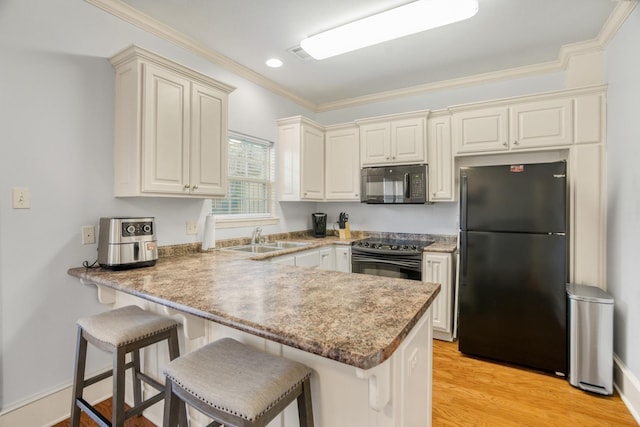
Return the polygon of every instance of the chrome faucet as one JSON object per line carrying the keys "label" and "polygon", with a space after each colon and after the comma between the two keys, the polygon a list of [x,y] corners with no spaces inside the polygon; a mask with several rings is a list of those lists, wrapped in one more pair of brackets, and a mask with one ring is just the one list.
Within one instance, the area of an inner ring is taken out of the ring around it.
{"label": "chrome faucet", "polygon": [[251,243],[252,245],[260,243],[261,237],[262,228],[258,226],[253,231],[251,239]]}

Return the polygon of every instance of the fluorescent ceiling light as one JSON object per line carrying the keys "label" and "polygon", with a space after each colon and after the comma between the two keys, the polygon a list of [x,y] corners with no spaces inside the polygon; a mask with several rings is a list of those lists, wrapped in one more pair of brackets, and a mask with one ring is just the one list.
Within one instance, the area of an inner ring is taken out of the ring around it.
{"label": "fluorescent ceiling light", "polygon": [[478,0],[420,0],[374,15],[370,16],[307,38],[301,41],[300,46],[315,59],[323,59],[358,49],[452,23],[467,19],[475,15],[479,9]]}

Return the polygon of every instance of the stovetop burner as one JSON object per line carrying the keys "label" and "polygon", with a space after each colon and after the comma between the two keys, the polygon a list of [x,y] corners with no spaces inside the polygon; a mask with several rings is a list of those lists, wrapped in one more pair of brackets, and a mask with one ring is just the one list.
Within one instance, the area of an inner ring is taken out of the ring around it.
{"label": "stovetop burner", "polygon": [[363,248],[384,251],[392,251],[415,252],[422,252],[425,247],[435,242],[432,241],[407,240],[397,239],[383,239],[370,238],[352,242],[352,247],[359,248]]}

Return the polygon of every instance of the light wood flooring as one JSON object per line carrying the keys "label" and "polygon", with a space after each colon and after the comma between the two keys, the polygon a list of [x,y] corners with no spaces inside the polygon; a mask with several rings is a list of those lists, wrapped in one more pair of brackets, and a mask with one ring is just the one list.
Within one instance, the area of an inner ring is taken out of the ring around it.
{"label": "light wood flooring", "polygon": [[587,393],[570,385],[566,379],[521,368],[489,362],[460,354],[457,344],[434,340],[433,385],[433,427],[469,426],[590,427],[638,426],[617,393],[610,397]]}
{"label": "light wood flooring", "polygon": [[[521,368],[489,362],[462,355],[458,350],[457,344],[434,340],[433,383],[433,427],[505,426],[532,427],[608,427],[638,426],[617,393],[610,397],[600,396],[582,391],[571,386],[566,379]],[[135,417],[127,421],[126,427],[156,427],[143,417]],[[99,410],[108,418],[111,414],[111,400],[99,404]],[[81,427],[92,427],[97,425],[83,413]],[[52,427],[68,427],[70,421],[66,420]]]}

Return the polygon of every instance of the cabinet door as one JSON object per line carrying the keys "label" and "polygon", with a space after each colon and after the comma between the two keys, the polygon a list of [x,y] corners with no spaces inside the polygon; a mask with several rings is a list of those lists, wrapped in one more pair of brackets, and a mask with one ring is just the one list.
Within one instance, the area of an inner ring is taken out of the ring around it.
{"label": "cabinet door", "polygon": [[400,163],[415,162],[425,162],[425,134],[426,120],[423,118],[412,118],[408,119],[402,119],[391,121],[391,161]]}
{"label": "cabinet door", "polygon": [[302,130],[301,153],[301,174],[300,178],[301,192],[301,198],[309,200],[322,200],[324,197],[324,170],[325,166],[324,157],[324,135],[322,131],[310,126],[303,125]]}
{"label": "cabinet door", "polygon": [[359,202],[360,179],[359,156],[360,149],[359,134],[358,128],[347,128],[349,129],[331,130],[327,131],[325,135],[326,163],[325,178],[326,182],[325,191],[325,196],[326,200],[342,200],[346,201],[351,200]]}
{"label": "cabinet door", "polygon": [[227,171],[227,139],[226,94],[197,84],[193,84],[191,94],[191,119],[192,123],[191,140],[190,185],[191,193],[200,195],[221,196],[226,195]]}
{"label": "cabinet door", "polygon": [[391,160],[390,122],[383,122],[385,123],[365,124],[360,126],[360,139],[361,163],[363,166],[389,163]]}
{"label": "cabinet door", "polygon": [[433,304],[433,324],[434,330],[438,330],[450,334],[452,331],[452,312],[453,308],[452,291],[452,255],[447,253],[431,253],[427,252],[424,256],[423,263],[423,282],[440,283],[441,289],[439,294]]}
{"label": "cabinet door", "polygon": [[333,247],[326,247],[319,250],[320,262],[320,269],[325,270],[333,271],[335,268],[335,264],[334,251]]}
{"label": "cabinet door", "polygon": [[455,196],[453,189],[454,185],[453,160],[452,146],[450,124],[451,120],[449,116],[445,117],[429,118],[428,156],[429,162],[429,189],[431,201],[455,201]]}
{"label": "cabinet door", "polygon": [[282,255],[284,256],[280,256],[272,258],[270,262],[273,263],[277,264],[295,266],[295,256],[293,255]]}
{"label": "cabinet door", "polygon": [[509,146],[508,141],[508,109],[505,107],[497,107],[461,112],[453,113],[453,137],[457,153],[472,153],[492,151],[503,151],[508,150]]}
{"label": "cabinet door", "polygon": [[350,247],[346,246],[335,246],[335,271],[346,272],[351,272],[351,251]]}
{"label": "cabinet door", "polygon": [[319,267],[321,263],[320,254],[319,250],[311,250],[302,252],[295,255],[295,265],[305,267],[315,268]]}
{"label": "cabinet door", "polygon": [[569,145],[573,143],[573,118],[572,99],[566,98],[520,104],[515,105],[511,107],[511,134],[510,143],[513,150],[539,147]]}
{"label": "cabinet door", "polygon": [[144,74],[143,124],[144,128],[142,150],[142,191],[147,192],[171,194],[184,194],[189,192],[189,140],[190,136],[189,113],[190,84],[189,80],[171,72],[146,64]]}
{"label": "cabinet door", "polygon": [[278,132],[277,148],[278,152],[278,186],[279,200],[284,201],[297,201],[300,197],[300,123],[291,123],[287,124],[279,125]]}

